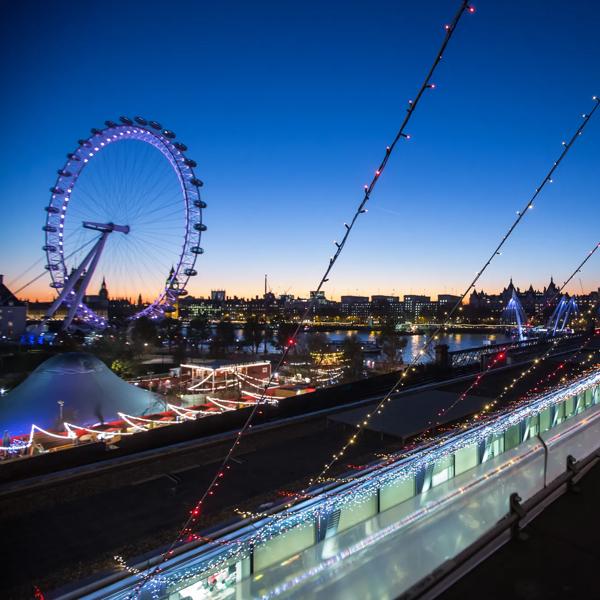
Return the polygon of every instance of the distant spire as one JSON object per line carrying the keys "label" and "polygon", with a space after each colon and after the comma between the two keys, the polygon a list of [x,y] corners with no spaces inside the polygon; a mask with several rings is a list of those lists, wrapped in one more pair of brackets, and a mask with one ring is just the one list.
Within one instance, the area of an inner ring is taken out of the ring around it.
{"label": "distant spire", "polygon": [[108,298],[108,291],[105,278],[104,275],[102,281],[101,285],[98,296],[106,301]]}

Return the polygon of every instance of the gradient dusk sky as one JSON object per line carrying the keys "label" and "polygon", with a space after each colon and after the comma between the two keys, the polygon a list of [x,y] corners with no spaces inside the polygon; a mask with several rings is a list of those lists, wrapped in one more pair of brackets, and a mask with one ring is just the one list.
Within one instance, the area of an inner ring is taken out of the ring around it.
{"label": "gradient dusk sky", "polygon": [[[206,233],[196,279],[188,288],[195,296],[226,288],[228,295],[261,294],[265,272],[274,292],[306,296],[314,288],[344,227],[362,196],[362,190],[403,118],[407,101],[416,93],[460,1],[238,1],[48,2],[25,0],[5,4],[0,28],[3,92],[0,100],[3,123],[0,246],[0,271],[14,288],[43,269],[43,261],[18,281],[13,281],[42,255],[44,211],[56,171],[79,139],[108,119],[137,114],[160,121],[188,145],[204,187]],[[437,89],[427,93],[410,126],[411,140],[399,145],[326,288],[326,295],[394,293],[461,293],[561,151],[561,141],[569,138],[593,105],[592,96],[600,93],[600,3],[590,0],[547,0],[515,2],[476,0],[476,14],[464,16],[436,74]],[[516,285],[543,287],[552,274],[560,284],[600,238],[600,110],[538,201],[477,287],[493,291],[503,287],[512,275]],[[592,290],[600,286],[600,256],[594,256],[569,291]],[[45,277],[23,294],[39,299],[50,296]]]}

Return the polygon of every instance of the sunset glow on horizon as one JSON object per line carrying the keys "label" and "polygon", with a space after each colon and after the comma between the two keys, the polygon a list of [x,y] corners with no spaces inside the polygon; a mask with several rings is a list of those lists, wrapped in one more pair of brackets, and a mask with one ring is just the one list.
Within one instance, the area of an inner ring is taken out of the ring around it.
{"label": "sunset glow on horizon", "polygon": [[[204,181],[203,253],[196,262],[197,274],[186,287],[190,295],[207,297],[215,288],[240,297],[262,296],[266,272],[272,292],[305,297],[315,288],[362,193],[422,79],[422,71],[453,4],[439,0],[424,11],[418,6],[387,4],[374,13],[363,3],[349,2],[341,12],[333,5],[238,6],[235,23],[220,6],[194,6],[189,20],[179,21],[178,51],[158,45],[144,32],[155,21],[168,23],[178,18],[174,9],[157,2],[148,14],[136,15],[140,26],[133,29],[117,22],[97,5],[83,5],[79,14],[68,13],[82,41],[76,57],[53,33],[62,18],[60,9],[42,18],[20,6],[13,9],[17,26],[5,31],[1,43],[16,58],[5,65],[5,84],[16,92],[2,97],[5,137],[12,141],[0,150],[6,169],[0,184],[5,211],[12,216],[0,239],[1,273],[15,291],[45,269],[43,227],[52,184],[68,153],[106,120],[141,114],[176,133],[198,165],[194,172]],[[449,49],[411,127],[410,136],[393,156],[324,291],[335,300],[342,295],[461,294],[540,181],[598,92],[593,59],[600,50],[591,13],[599,10],[575,4],[566,12],[553,3],[522,5],[518,21],[504,5],[486,3],[460,25],[461,33]],[[600,178],[595,159],[600,153],[600,119],[593,120],[500,255],[476,287],[489,292],[501,291],[512,277],[518,287],[544,289],[551,277],[560,285],[597,240],[597,190]],[[183,206],[174,200],[171,208],[144,233],[132,223],[132,236],[109,239],[89,291],[95,293],[104,275],[112,297],[155,299],[179,254],[168,238],[182,239]],[[138,193],[136,211],[168,182],[146,157],[139,161],[140,178],[136,179],[126,156],[109,178],[100,164],[97,180],[126,186],[102,219],[127,218],[128,194]],[[595,259],[569,284],[568,293],[598,290],[600,273]],[[75,245],[86,199],[96,186],[91,175],[88,189],[73,193],[70,239]],[[17,295],[32,300],[51,300],[53,293],[46,275]],[[50,80],[48,65],[68,64],[69,72],[59,81]],[[133,54],[129,62],[137,67],[124,77],[120,62],[124,47]],[[90,23],[113,32],[105,40],[86,35]],[[484,42],[499,31],[511,44],[500,46]],[[98,69],[110,75],[98,83],[88,75]],[[202,40],[198,40],[194,19],[204,23]],[[48,88],[59,86],[61,94],[47,94]]]}

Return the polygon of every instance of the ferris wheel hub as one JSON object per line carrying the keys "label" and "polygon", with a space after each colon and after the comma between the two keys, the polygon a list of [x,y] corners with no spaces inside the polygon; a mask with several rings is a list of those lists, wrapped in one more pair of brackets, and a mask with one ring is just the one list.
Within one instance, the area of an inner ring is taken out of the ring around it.
{"label": "ferris wheel hub", "polygon": [[85,221],[84,220],[83,225],[84,228],[93,230],[98,231],[104,233],[109,233],[115,231],[127,234],[131,231],[129,225],[119,225],[112,223],[101,223]]}

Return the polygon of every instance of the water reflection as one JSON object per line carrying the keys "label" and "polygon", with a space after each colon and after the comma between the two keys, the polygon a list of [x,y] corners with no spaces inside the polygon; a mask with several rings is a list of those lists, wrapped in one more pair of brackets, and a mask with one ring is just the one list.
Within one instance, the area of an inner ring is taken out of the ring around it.
{"label": "water reflection", "polygon": [[[494,344],[509,341],[509,337],[500,333],[453,333],[440,336],[438,343],[446,343],[451,351],[461,350],[481,346],[488,342]],[[379,332],[375,331],[355,330],[337,330],[322,332],[301,332],[298,339],[300,345],[304,345],[311,336],[317,333],[323,336],[332,344],[340,344],[348,337],[356,335],[360,342],[371,348],[376,345]],[[427,336],[423,335],[406,335],[407,346],[401,351],[404,362],[412,361],[426,342]],[[271,343],[266,346],[269,353],[275,353],[279,351]],[[236,338],[241,338],[243,334],[242,329],[235,331]],[[422,360],[426,362],[430,357],[424,356]],[[262,352],[263,343],[259,348]]]}

